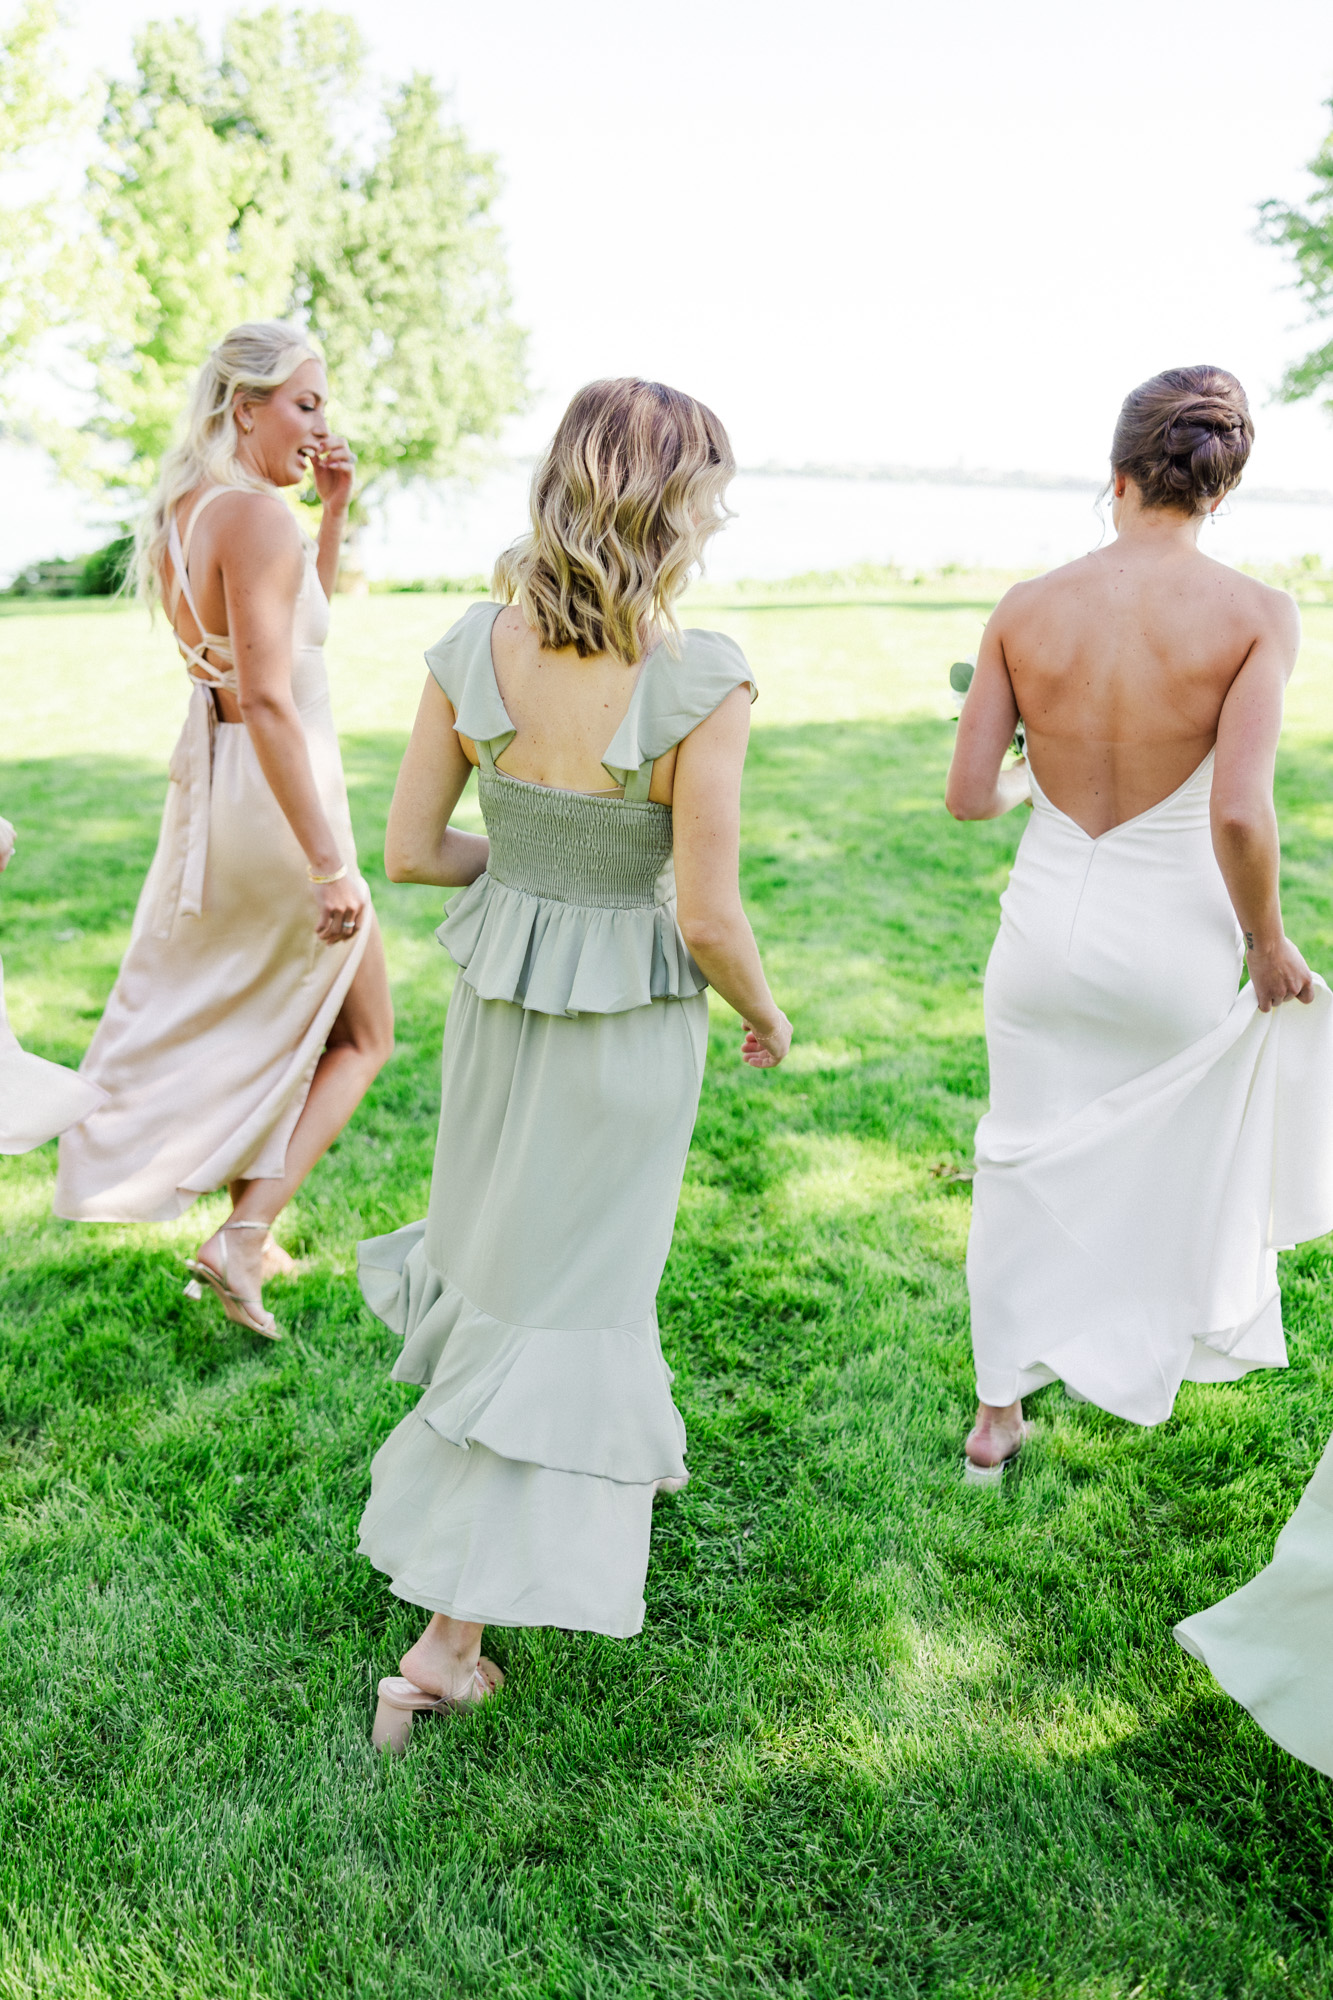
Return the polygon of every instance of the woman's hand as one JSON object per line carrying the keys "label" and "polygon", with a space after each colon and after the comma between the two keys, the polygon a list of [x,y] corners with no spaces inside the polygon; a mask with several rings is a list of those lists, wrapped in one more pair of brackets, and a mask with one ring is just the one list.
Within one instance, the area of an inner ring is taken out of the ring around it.
{"label": "woman's hand", "polygon": [[0,816],[0,872],[4,871],[12,857],[16,844],[16,833],[12,823]]}
{"label": "woman's hand", "polygon": [[350,872],[337,882],[312,885],[318,908],[316,937],[326,944],[346,943],[357,934],[369,903],[369,895],[365,882],[359,875]]}
{"label": "woman's hand", "polygon": [[758,1068],[777,1067],[789,1052],[792,1040],[792,1027],[786,1016],[779,1012],[774,1027],[764,1031],[757,1029],[748,1021],[743,1022],[745,1034],[741,1050],[742,1059],[751,1066]]}
{"label": "woman's hand", "polygon": [[317,492],[326,513],[345,515],[351,500],[355,480],[356,460],[345,438],[332,435],[321,451],[310,455],[310,463]]}
{"label": "woman's hand", "polygon": [[1303,957],[1289,939],[1282,937],[1277,944],[1266,949],[1249,943],[1247,938],[1246,960],[1251,984],[1255,991],[1259,1011],[1264,1013],[1292,997],[1308,1005],[1314,998],[1313,977]]}

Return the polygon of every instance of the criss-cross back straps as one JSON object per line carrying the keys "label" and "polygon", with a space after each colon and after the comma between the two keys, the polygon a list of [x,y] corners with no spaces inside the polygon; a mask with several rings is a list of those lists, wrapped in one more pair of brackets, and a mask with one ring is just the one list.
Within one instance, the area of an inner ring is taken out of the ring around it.
{"label": "criss-cross back straps", "polygon": [[[170,613],[177,642],[191,676],[210,685],[225,688],[231,683],[234,667],[229,636],[211,634],[206,630],[192,591],[188,571],[189,550],[199,516],[211,501],[229,489],[223,486],[216,486],[205,491],[192,510],[183,541],[180,535],[177,518],[173,512],[168,535],[168,549],[173,571]],[[194,644],[185,641],[175,626],[182,595],[200,635]],[[227,667],[220,670],[205,656],[210,650],[227,661]]]}

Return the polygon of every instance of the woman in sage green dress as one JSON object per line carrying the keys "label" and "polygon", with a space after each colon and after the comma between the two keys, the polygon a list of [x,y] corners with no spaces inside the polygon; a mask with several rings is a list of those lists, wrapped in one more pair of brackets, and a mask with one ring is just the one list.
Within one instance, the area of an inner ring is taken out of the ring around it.
{"label": "woman in sage green dress", "polygon": [[[425,1392],[377,1453],[359,1544],[399,1596],[432,1612],[426,1631],[380,1687],[374,1742],[401,1749],[416,1711],[468,1708],[490,1697],[504,1677],[479,1651],[484,1625],[544,1625],[628,1637],[641,1629],[653,1493],[685,1484],[685,1435],[660,1347],[655,1306],[700,1093],[710,984],[743,1017],[742,1059],[759,1068],[782,1061],[792,1034],[767,985],[738,891],[739,789],[755,683],[741,651],[723,634],[678,629],[672,607],[713,531],[735,463],[722,424],[693,398],[651,382],[595,382],[572,402],[533,481],[531,533],[497,563],[494,602],[476,605],[426,655],[430,671],[389,819],[385,864],[393,880],[463,886],[438,934],[459,968],[446,1023],[439,1137],[427,1219],[359,1247],[366,1302],[404,1341],[393,1375]],[[475,767],[488,839],[451,828],[448,821]]]}

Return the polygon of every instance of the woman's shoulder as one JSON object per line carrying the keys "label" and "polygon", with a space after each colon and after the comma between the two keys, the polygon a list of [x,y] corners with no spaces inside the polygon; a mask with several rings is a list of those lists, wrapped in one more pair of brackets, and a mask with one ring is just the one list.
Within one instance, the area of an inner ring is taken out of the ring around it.
{"label": "woman's shoulder", "polygon": [[200,551],[223,563],[267,570],[276,558],[303,563],[308,539],[287,502],[277,493],[244,486],[210,485],[187,495],[177,508],[177,528],[187,548]]}
{"label": "woman's shoulder", "polygon": [[641,677],[642,707],[640,733],[647,755],[659,756],[714,712],[737,686],[749,686],[751,701],[757,699],[757,685],[752,668],[739,644],[727,633],[700,628],[687,628],[681,635],[678,650],[670,651],[665,644],[656,649]]}
{"label": "woman's shoulder", "polygon": [[503,607],[494,602],[484,601],[472,605],[425,652],[426,663],[446,693],[450,692],[450,680],[457,681],[468,673],[480,657],[489,661],[491,629]]}
{"label": "woman's shoulder", "polygon": [[177,509],[182,527],[198,516],[229,532],[237,529],[271,538],[275,533],[290,538],[293,545],[302,539],[302,531],[289,504],[278,492],[245,485],[213,484],[197,488],[180,502]]}
{"label": "woman's shoulder", "polygon": [[453,706],[458,730],[476,740],[488,740],[511,727],[496,686],[491,653],[491,630],[504,607],[492,601],[484,601],[471,605],[440,639],[425,651],[425,660],[430,672]]}
{"label": "woman's shoulder", "polygon": [[752,701],[758,694],[753,674],[738,643],[725,634],[691,628],[681,634],[676,651],[661,643],[647,659],[620,727],[603,758],[604,766],[625,782],[629,773],[665,754],[705,721],[737,686],[748,685]]}

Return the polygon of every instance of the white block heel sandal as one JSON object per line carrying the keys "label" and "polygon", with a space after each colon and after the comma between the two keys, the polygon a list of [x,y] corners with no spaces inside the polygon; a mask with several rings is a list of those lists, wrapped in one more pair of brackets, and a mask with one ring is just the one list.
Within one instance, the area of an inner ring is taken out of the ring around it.
{"label": "white block heel sandal", "polygon": [[962,1476],[963,1483],[970,1486],[997,1489],[1002,1485],[1005,1472],[1015,1464],[1022,1450],[1032,1436],[1032,1425],[1024,1423],[1020,1441],[1013,1451],[1004,1459],[993,1465],[985,1466],[976,1463],[965,1455]]}

